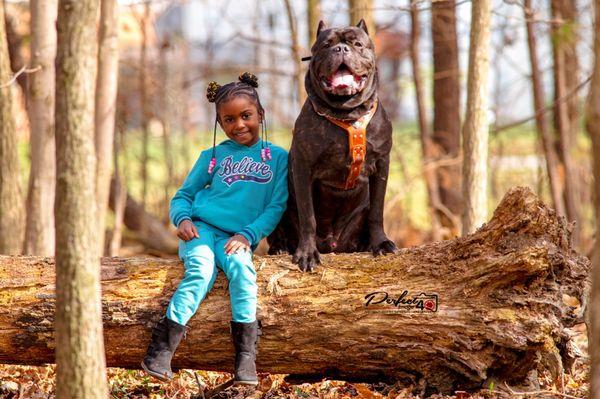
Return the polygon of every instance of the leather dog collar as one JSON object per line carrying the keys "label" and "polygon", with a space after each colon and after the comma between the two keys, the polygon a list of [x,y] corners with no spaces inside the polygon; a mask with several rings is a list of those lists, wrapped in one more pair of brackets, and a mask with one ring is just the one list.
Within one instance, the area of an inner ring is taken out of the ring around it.
{"label": "leather dog collar", "polygon": [[378,101],[374,101],[372,108],[364,115],[355,121],[348,121],[337,119],[319,112],[313,104],[316,113],[345,130],[348,134],[349,148],[349,152],[352,159],[351,163],[349,167],[350,171],[344,185],[339,187],[347,190],[355,188],[363,164],[366,156],[366,129],[370,121],[377,109]]}

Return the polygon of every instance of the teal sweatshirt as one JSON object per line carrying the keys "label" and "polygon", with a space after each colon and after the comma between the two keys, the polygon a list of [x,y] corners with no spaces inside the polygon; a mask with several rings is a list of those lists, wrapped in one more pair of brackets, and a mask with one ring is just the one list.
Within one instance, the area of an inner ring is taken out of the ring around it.
{"label": "teal sweatshirt", "polygon": [[281,218],[286,207],[288,195],[287,170],[288,155],[285,150],[272,144],[265,142],[271,149],[272,160],[261,161],[261,139],[257,143],[249,147],[239,144],[232,140],[226,140],[215,147],[217,164],[211,175],[207,172],[212,155],[212,148],[202,152],[183,184],[172,199],[170,205],[170,219],[176,227],[185,219],[200,220],[228,233],[243,235],[254,248],[262,238],[272,233]]}

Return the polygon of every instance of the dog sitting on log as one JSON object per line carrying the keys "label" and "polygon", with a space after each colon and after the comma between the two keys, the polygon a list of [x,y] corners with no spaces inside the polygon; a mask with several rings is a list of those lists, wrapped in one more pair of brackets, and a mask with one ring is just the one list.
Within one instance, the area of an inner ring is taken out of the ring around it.
{"label": "dog sitting on log", "polygon": [[295,123],[289,158],[289,194],[288,209],[277,229],[269,238],[270,254],[289,252],[302,271],[311,271],[320,260],[319,253],[372,251],[374,255],[397,252],[395,244],[387,238],[383,226],[383,208],[389,169],[390,150],[392,145],[392,126],[388,116],[378,99],[377,90],[378,79],[373,41],[369,37],[365,21],[361,20],[358,25],[341,28],[327,28],[323,22],[319,23],[316,41],[311,49],[310,65],[304,81],[308,97]]}

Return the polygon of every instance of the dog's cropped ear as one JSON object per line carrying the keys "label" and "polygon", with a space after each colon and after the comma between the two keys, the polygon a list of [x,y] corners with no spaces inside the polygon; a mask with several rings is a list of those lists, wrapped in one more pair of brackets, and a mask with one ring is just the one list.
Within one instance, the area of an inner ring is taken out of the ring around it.
{"label": "dog's cropped ear", "polygon": [[361,19],[357,25],[357,27],[362,29],[363,30],[367,33],[367,35],[369,34],[368,30],[367,25],[364,19]]}
{"label": "dog's cropped ear", "polygon": [[324,21],[320,20],[318,26],[316,34],[316,35],[318,39],[319,34],[324,30],[328,28],[327,27]]}

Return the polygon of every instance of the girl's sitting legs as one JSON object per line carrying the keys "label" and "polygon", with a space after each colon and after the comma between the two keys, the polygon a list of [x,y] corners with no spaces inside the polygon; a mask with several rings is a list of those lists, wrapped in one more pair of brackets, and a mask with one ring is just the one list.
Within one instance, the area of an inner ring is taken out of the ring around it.
{"label": "girl's sitting legs", "polygon": [[255,362],[257,353],[256,348],[258,337],[261,333],[260,324],[256,319],[257,295],[256,273],[252,261],[252,251],[239,252],[230,255],[226,255],[223,248],[229,237],[225,237],[217,240],[215,247],[215,254],[218,266],[224,271],[228,279],[232,314],[231,328],[234,345],[236,352],[234,384],[258,385]]}
{"label": "girl's sitting legs", "polygon": [[215,242],[215,237],[213,233],[207,230],[202,230],[199,237],[186,242],[180,241],[179,253],[185,267],[185,274],[170,302],[166,314],[155,326],[152,333],[152,339],[141,367],[151,375],[162,380],[168,380],[172,379],[171,361],[174,353],[185,333],[185,326],[214,284],[217,274],[213,249]]}
{"label": "girl's sitting legs", "polygon": [[218,273],[215,263],[215,256],[213,248],[215,247],[215,234],[208,230],[199,228],[199,237],[186,242],[180,240],[180,246],[179,253],[185,267],[185,271],[184,276],[172,298],[167,309],[166,316],[171,320],[178,322],[179,324],[186,325],[191,318],[196,312],[200,304],[204,299],[207,293],[212,289]]}
{"label": "girl's sitting legs", "polygon": [[256,321],[257,295],[256,272],[252,260],[252,252],[248,251],[241,251],[230,255],[226,255],[223,248],[229,237],[217,238],[215,244],[215,255],[217,264],[227,276],[229,288],[232,317],[233,321],[247,323]]}

